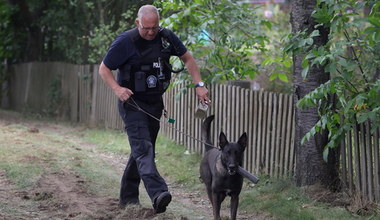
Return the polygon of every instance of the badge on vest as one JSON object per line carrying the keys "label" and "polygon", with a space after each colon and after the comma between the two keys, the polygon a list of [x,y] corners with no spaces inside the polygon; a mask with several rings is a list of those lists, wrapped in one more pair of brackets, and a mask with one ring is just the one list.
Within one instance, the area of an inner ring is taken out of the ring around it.
{"label": "badge on vest", "polygon": [[148,76],[146,80],[148,88],[155,88],[157,84],[157,78],[153,75],[149,75],[151,76]]}
{"label": "badge on vest", "polygon": [[160,62],[153,62],[153,68],[160,68]]}
{"label": "badge on vest", "polygon": [[165,49],[169,48],[170,47],[170,43],[166,38],[162,37],[161,39],[162,43],[162,47]]}

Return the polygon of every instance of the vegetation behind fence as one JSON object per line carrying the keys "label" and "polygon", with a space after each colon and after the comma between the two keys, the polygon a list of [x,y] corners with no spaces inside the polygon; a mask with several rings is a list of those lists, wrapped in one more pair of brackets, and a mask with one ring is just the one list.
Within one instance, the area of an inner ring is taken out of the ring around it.
{"label": "vegetation behind fence", "polygon": [[[245,153],[244,166],[248,171],[258,174],[266,174],[277,177],[289,176],[293,175],[295,163],[293,99],[291,95],[260,91],[254,91],[236,86],[219,84],[208,86],[213,103],[209,110],[208,115],[215,114],[215,119],[212,125],[213,143],[217,145],[219,132],[224,131],[230,141],[236,141],[243,132],[247,132],[249,140]],[[114,129],[123,129],[123,124],[117,109],[117,98],[101,79],[98,73],[98,65],[77,65],[55,62],[45,63],[35,62],[13,65],[10,69],[9,95],[8,102],[11,109],[22,111],[45,113],[52,112],[64,119]],[[370,134],[370,122],[347,135],[341,146],[341,178],[344,185],[351,193],[359,192],[371,201],[380,201],[379,188],[380,169],[379,160],[379,130],[374,135]],[[181,87],[177,86],[167,92],[164,96],[165,107],[169,116],[177,121],[173,124],[167,123],[166,119],[162,119],[161,132],[177,142],[184,145],[192,152],[204,153],[204,145],[200,142],[202,120],[194,117],[195,109],[198,103],[193,89],[189,89],[186,94],[180,93]],[[53,100],[60,96],[59,102]]]}

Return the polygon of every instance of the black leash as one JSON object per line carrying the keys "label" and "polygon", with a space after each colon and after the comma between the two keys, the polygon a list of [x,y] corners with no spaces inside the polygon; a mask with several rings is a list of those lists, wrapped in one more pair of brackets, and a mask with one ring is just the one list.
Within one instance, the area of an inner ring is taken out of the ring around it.
{"label": "black leash", "polygon": [[[168,118],[168,120],[166,123],[161,120],[143,109],[138,105],[132,97],[130,97],[130,99],[126,101],[126,103],[134,107],[138,110],[142,112],[161,123],[177,132],[182,134],[198,142],[217,149],[220,150],[220,148],[215,147],[212,145],[203,141],[188,134],[170,125],[171,124],[173,124],[175,120],[170,118]],[[167,119],[166,113],[166,109],[164,115]],[[133,101],[133,103],[129,103],[131,102],[129,100]]]}
{"label": "black leash", "polygon": [[[128,104],[134,107],[138,110],[144,113],[161,123],[170,128],[175,130],[180,133],[194,140],[216,149],[220,150],[220,148],[214,147],[214,146],[196,138],[170,125],[163,122],[158,118],[141,108],[135,101],[131,96],[130,99],[126,101]],[[247,171],[240,166],[239,166],[237,170],[238,173],[244,177],[248,179],[252,182],[256,184],[259,180],[259,178],[252,174]],[[132,100],[134,104],[130,103],[129,100]],[[174,121],[170,122],[173,123],[174,123]]]}

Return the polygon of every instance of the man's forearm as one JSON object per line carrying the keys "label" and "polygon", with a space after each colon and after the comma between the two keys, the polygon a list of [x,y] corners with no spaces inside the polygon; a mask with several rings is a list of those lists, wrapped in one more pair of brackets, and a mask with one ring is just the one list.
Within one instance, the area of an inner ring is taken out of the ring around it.
{"label": "man's forearm", "polygon": [[200,72],[195,60],[189,52],[186,52],[181,58],[184,63],[185,63],[187,69],[193,80],[194,85],[195,84],[199,83],[202,79],[201,78]]}
{"label": "man's forearm", "polygon": [[186,65],[187,68],[189,73],[191,76],[193,80],[194,85],[195,84],[199,83],[202,79],[201,78],[200,72],[198,68],[197,64],[196,64],[194,59],[190,59],[188,62],[188,65]]}
{"label": "man's forearm", "polygon": [[104,63],[102,62],[99,68],[99,74],[103,80],[111,89],[115,91],[119,86],[115,79],[115,78],[111,70],[107,67],[106,67]]}

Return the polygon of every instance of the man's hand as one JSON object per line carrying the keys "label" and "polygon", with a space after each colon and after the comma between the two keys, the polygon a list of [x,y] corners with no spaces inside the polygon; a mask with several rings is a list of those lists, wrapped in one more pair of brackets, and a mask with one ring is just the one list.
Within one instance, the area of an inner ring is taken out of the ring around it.
{"label": "man's hand", "polygon": [[196,89],[196,93],[198,98],[202,104],[204,104],[211,105],[211,101],[208,97],[208,89],[205,87],[196,87],[198,88],[194,88]]}
{"label": "man's hand", "polygon": [[119,99],[119,100],[123,101],[123,102],[128,100],[133,94],[133,93],[130,89],[123,87],[120,86],[114,89],[115,96],[116,95]]}
{"label": "man's hand", "polygon": [[108,86],[112,89],[114,93],[119,99],[119,100],[123,101],[123,102],[128,100],[133,93],[130,89],[123,87],[122,87],[117,83],[113,74],[111,70],[102,62],[99,68],[99,73],[101,77]]}
{"label": "man's hand", "polygon": [[[186,67],[192,78],[194,84],[198,83],[202,80],[201,77],[198,67],[192,55],[187,51],[185,54],[180,57],[180,59],[184,62]],[[211,105],[211,101],[208,97],[208,92],[207,88],[203,86],[195,87],[197,96],[201,103],[204,104]]]}

